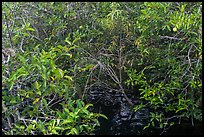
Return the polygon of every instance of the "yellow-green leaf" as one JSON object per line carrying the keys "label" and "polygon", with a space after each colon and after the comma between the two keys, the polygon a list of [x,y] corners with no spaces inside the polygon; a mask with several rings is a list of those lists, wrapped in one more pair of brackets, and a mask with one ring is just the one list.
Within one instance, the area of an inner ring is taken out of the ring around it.
{"label": "yellow-green leaf", "polygon": [[56,79],[53,77],[51,77],[52,81],[54,81]]}
{"label": "yellow-green leaf", "polygon": [[70,60],[72,58],[72,54],[70,54]]}
{"label": "yellow-green leaf", "polygon": [[34,31],[36,30],[32,28],[28,28],[25,30]]}
{"label": "yellow-green leaf", "polygon": [[78,135],[78,130],[76,128],[72,128],[71,130],[72,134],[74,134]]}
{"label": "yellow-green leaf", "polygon": [[41,96],[42,94],[42,92],[41,91],[37,91],[36,93]]}
{"label": "yellow-green leaf", "polygon": [[36,82],[34,84],[36,89],[39,90],[39,88],[42,86],[40,85],[39,85],[38,81],[34,81]]}
{"label": "yellow-green leaf", "polygon": [[63,70],[59,69],[58,70],[58,71],[60,75],[61,79],[64,75]]}
{"label": "yellow-green leaf", "polygon": [[63,76],[69,80],[73,81],[72,77],[68,76]]}
{"label": "yellow-green leaf", "polygon": [[41,98],[36,98],[33,102],[33,104],[36,104],[40,99]]}

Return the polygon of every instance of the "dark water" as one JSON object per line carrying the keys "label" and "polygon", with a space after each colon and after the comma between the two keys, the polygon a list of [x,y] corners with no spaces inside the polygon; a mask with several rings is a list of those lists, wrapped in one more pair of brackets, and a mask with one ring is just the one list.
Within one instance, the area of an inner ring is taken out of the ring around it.
{"label": "dark water", "polygon": [[192,127],[191,123],[183,122],[185,123],[177,124],[173,125],[175,126],[170,127],[168,131],[165,133],[163,134],[166,135],[203,135],[203,131],[202,124],[201,122],[198,123],[193,126]]}
{"label": "dark water", "polygon": [[[99,112],[106,115],[108,118],[108,120],[104,119],[103,118],[99,119],[101,126],[96,128],[95,134],[98,135],[136,135],[155,134],[159,134],[160,130],[158,129],[153,129],[143,130],[143,127],[148,124],[149,118],[148,120],[149,110],[144,108],[136,112],[132,109],[124,97],[122,93],[107,90],[103,88],[97,87],[93,87],[90,92],[88,101],[94,104],[94,110],[95,112]],[[130,95],[130,97],[131,101],[135,104],[140,104],[140,102],[135,99],[134,96]]]}
{"label": "dark water", "polygon": [[[143,130],[143,127],[147,125],[149,121],[148,116],[149,116],[149,112],[148,109],[140,109],[140,110],[136,112],[132,109],[131,109],[127,103],[123,103],[125,104],[121,104],[121,106],[115,106],[109,107],[101,106],[100,105],[101,113],[105,114],[108,118],[108,120],[101,118],[100,121],[101,126],[97,128],[95,134],[98,135],[149,135],[149,134],[154,135],[158,135],[162,132],[161,131],[160,129],[153,128],[149,128],[145,130]],[[99,106],[95,106],[95,107],[99,107]]]}
{"label": "dark water", "polygon": [[155,129],[145,130],[144,132],[143,128],[148,122],[148,110],[146,109],[141,109],[141,111],[133,112],[135,111],[125,110],[118,112],[116,110],[115,114],[112,110],[113,109],[115,108],[107,109],[106,107],[106,110],[102,110],[102,113],[106,115],[108,118],[108,120],[104,119],[100,119],[101,126],[97,128],[95,134],[98,135],[143,135],[151,133],[152,134],[158,134],[159,132],[159,131]]}
{"label": "dark water", "polygon": [[[202,135],[202,124],[198,123],[199,124],[194,124],[197,126],[193,126],[190,124],[185,124],[185,122],[181,124],[180,125],[176,124],[168,129],[167,131],[163,132],[162,131],[164,130],[157,128],[148,128],[144,130],[143,131],[143,127],[149,123],[149,110],[146,108],[141,109],[136,112],[131,108],[125,99],[123,95],[117,92],[111,91],[111,92],[103,88],[103,89],[99,87],[93,87],[89,95],[89,102],[93,103],[94,105],[94,110],[92,111],[99,112],[105,114],[108,118],[108,120],[101,118],[99,119],[100,123],[100,127],[97,127],[95,133],[97,135],[160,135],[162,132],[162,135]],[[140,104],[140,102],[131,95],[129,97],[134,104]]]}

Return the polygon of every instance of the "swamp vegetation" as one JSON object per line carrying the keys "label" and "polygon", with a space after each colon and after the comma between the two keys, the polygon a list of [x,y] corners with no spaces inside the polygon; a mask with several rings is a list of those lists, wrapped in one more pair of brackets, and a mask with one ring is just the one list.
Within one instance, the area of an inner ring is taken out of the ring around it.
{"label": "swamp vegetation", "polygon": [[65,135],[112,134],[116,135],[121,134],[149,134],[165,134],[170,128],[180,124],[187,123],[194,127],[202,123],[202,2],[196,2],[75,2],[2,2],[2,134],[11,135],[49,135],[54,134]]}

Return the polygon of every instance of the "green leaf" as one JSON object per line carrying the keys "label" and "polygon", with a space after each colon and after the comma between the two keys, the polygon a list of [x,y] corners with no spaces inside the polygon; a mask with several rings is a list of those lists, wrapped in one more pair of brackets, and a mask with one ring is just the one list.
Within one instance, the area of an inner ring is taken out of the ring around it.
{"label": "green leaf", "polygon": [[72,45],[81,39],[79,38],[75,38],[73,42],[72,41]]}
{"label": "green leaf", "polygon": [[10,102],[12,104],[16,104],[17,102],[15,98],[12,98]]}
{"label": "green leaf", "polygon": [[143,128],[143,130],[144,130],[150,126],[150,122],[148,125]]}
{"label": "green leaf", "polygon": [[81,108],[82,106],[83,105],[81,100],[77,100],[76,103],[78,108]]}
{"label": "green leaf", "polygon": [[58,133],[54,128],[53,130],[52,128],[51,133],[59,135],[58,134]]}
{"label": "green leaf", "polygon": [[22,34],[24,35],[22,36],[29,37],[29,34],[24,32]]}
{"label": "green leaf", "polygon": [[89,115],[90,112],[88,110],[84,109],[82,111],[87,115]]}
{"label": "green leaf", "polygon": [[9,83],[9,89],[7,90],[11,91],[13,87],[13,86],[15,83],[13,81]]}
{"label": "green leaf", "polygon": [[170,126],[174,125],[174,122],[172,122],[171,121]]}
{"label": "green leaf", "polygon": [[72,44],[68,39],[67,37],[65,40],[65,43],[66,41],[69,45],[73,45]]}
{"label": "green leaf", "polygon": [[85,65],[87,66],[83,69],[87,70],[90,70],[96,65],[92,64],[88,64],[90,65]]}
{"label": "green leaf", "polygon": [[45,132],[45,128],[41,120],[40,119],[37,125],[37,126],[40,130],[41,132],[42,130],[43,134],[47,133]]}
{"label": "green leaf", "polygon": [[160,123],[160,128],[163,128],[163,123]]}
{"label": "green leaf", "polygon": [[66,108],[64,108],[64,111],[68,113],[71,112]]}
{"label": "green leaf", "polygon": [[42,98],[43,105],[47,108],[48,108],[48,105],[46,99]]}
{"label": "green leaf", "polygon": [[69,115],[74,118],[75,118],[76,115],[72,112],[70,112]]}
{"label": "green leaf", "polygon": [[89,107],[94,105],[93,104],[89,104],[91,103],[88,104],[83,108],[86,109]]}
{"label": "green leaf", "polygon": [[66,76],[68,75],[64,76],[66,78],[71,81],[73,81],[72,77],[70,76]]}
{"label": "green leaf", "polygon": [[33,104],[36,104],[40,99],[41,98],[36,98],[33,102]]}
{"label": "green leaf", "polygon": [[59,125],[60,121],[60,119],[57,119],[57,125]]}
{"label": "green leaf", "polygon": [[35,31],[35,29],[31,28],[26,28],[26,30],[31,31]]}
{"label": "green leaf", "polygon": [[104,118],[108,120],[108,118],[103,114],[96,114],[96,115]]}
{"label": "green leaf", "polygon": [[67,53],[62,53],[61,56],[69,56],[69,58],[71,54]]}
{"label": "green leaf", "polygon": [[35,129],[35,124],[31,123],[26,129],[26,130],[29,134],[31,130],[34,129]]}
{"label": "green leaf", "polygon": [[74,134],[78,135],[79,133],[77,129],[76,128],[72,128],[71,131],[72,134]]}
{"label": "green leaf", "polygon": [[66,119],[60,124],[62,125],[70,123],[73,123],[73,120],[71,119]]}
{"label": "green leaf", "polygon": [[15,127],[22,130],[26,128],[25,127],[24,125],[19,125],[15,124]]}
{"label": "green leaf", "polygon": [[55,76],[58,80],[62,78],[63,78],[64,74],[63,70],[62,70],[58,68],[57,68],[54,70]]}
{"label": "green leaf", "polygon": [[153,120],[151,123],[154,128],[155,124]]}
{"label": "green leaf", "polygon": [[64,128],[62,127],[57,127],[59,126],[53,128],[56,130],[64,130]]}
{"label": "green leaf", "polygon": [[17,72],[13,72],[15,73],[12,73],[8,80],[11,81],[15,81],[17,77],[16,78]]}
{"label": "green leaf", "polygon": [[20,61],[24,64],[26,64],[26,60],[25,57],[24,57],[20,55],[19,56]]}
{"label": "green leaf", "polygon": [[40,85],[39,85],[38,81],[34,81],[36,82],[34,84],[36,89],[39,90],[39,88],[42,86]]}
{"label": "green leaf", "polygon": [[69,50],[76,49],[74,48],[79,48],[79,46],[73,46],[69,48]]}
{"label": "green leaf", "polygon": [[167,25],[168,30],[171,31],[171,29],[169,25]]}
{"label": "green leaf", "polygon": [[42,95],[42,93],[39,89],[39,91],[36,91],[36,94],[40,96]]}
{"label": "green leaf", "polygon": [[56,66],[53,60],[50,60],[50,64],[52,68],[52,69],[56,69]]}

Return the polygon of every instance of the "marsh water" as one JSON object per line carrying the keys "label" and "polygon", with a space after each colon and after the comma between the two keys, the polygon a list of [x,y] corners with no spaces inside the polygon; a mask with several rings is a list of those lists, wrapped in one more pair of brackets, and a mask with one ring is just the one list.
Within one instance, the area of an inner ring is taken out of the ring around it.
{"label": "marsh water", "polygon": [[[124,97],[122,93],[116,91],[105,89],[101,87],[93,87],[90,91],[88,101],[94,104],[94,110],[95,112],[99,112],[106,115],[108,118],[108,120],[101,118],[99,119],[100,123],[100,127],[97,127],[95,133],[97,135],[161,135],[159,134],[166,135],[201,135],[202,133],[202,124],[198,123],[194,124],[197,126],[192,126],[189,121],[186,125],[185,122],[181,124],[176,124],[163,132],[165,130],[163,130],[159,128],[148,128],[144,130],[143,129],[144,126],[148,124],[149,120],[149,109],[145,108],[139,110],[135,112],[130,106]],[[130,94],[126,94],[132,102],[136,105],[140,103],[141,103],[136,97]]]}

